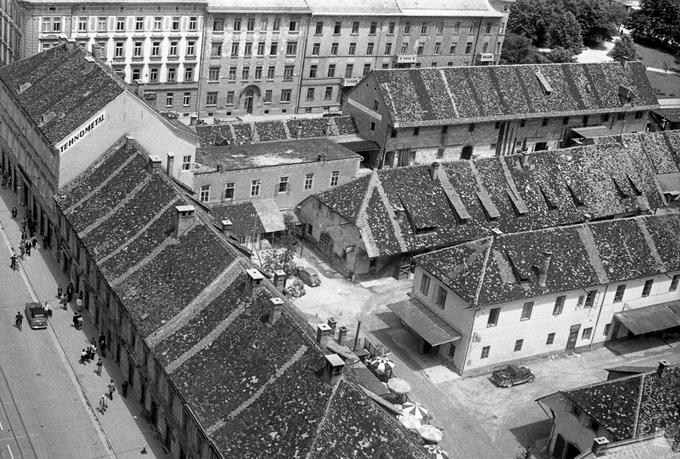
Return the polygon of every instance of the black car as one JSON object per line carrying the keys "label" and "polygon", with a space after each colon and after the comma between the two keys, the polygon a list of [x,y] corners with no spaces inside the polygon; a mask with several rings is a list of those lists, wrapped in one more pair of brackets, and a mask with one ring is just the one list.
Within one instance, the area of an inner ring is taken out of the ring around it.
{"label": "black car", "polygon": [[513,364],[495,369],[492,374],[490,380],[499,387],[510,387],[514,385],[534,382],[535,376],[529,368],[523,366],[511,365]]}

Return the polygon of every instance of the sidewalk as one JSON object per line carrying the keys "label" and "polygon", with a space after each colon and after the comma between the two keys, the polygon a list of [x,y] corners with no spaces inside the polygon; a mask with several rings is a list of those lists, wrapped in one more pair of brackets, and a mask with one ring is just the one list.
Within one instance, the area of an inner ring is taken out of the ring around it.
{"label": "sidewalk", "polygon": [[[143,408],[128,391],[128,398],[122,398],[121,385],[124,379],[117,364],[109,358],[111,350],[107,348],[107,357],[103,359],[104,364],[101,376],[97,375],[95,363],[100,354],[91,362],[85,365],[79,363],[81,349],[88,345],[91,338],[97,339],[99,333],[91,321],[87,311],[83,312],[84,322],[83,330],[79,331],[74,328],[72,321],[76,301],[69,304],[68,311],[63,310],[57,298],[57,288],[59,284],[65,288],[69,281],[66,275],[62,273],[51,251],[43,251],[39,245],[31,252],[31,256],[25,255],[23,260],[19,259],[19,263],[29,290],[34,298],[43,303],[47,300],[53,311],[53,316],[49,321],[48,331],[52,332],[56,346],[62,354],[62,358],[81,397],[81,401],[87,405],[92,421],[100,432],[100,440],[106,443],[110,452],[109,456],[120,458],[140,457],[143,449],[148,453],[144,457],[168,457],[158,437],[150,424],[139,416]],[[21,236],[21,222],[25,213],[19,204],[17,195],[7,188],[2,188],[0,192],[0,211],[0,222],[6,235],[18,254],[18,247]],[[112,379],[117,387],[112,400],[108,400],[108,409],[102,414],[98,409],[101,396],[107,392],[107,386]],[[11,219],[7,210],[15,206],[20,210],[15,222]],[[0,244],[5,244],[4,239]]]}

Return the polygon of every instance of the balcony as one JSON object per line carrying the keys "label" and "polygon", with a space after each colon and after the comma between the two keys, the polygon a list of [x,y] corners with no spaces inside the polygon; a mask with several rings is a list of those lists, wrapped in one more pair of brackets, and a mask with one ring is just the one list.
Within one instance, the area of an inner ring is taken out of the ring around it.
{"label": "balcony", "polygon": [[399,54],[394,56],[394,62],[398,64],[412,64],[417,62],[417,55],[413,54]]}
{"label": "balcony", "polygon": [[480,53],[478,58],[479,62],[493,62],[494,58],[494,53]]}
{"label": "balcony", "polygon": [[341,83],[342,87],[350,87],[354,86],[359,82],[360,78],[356,77],[352,77],[350,78],[342,78]]}

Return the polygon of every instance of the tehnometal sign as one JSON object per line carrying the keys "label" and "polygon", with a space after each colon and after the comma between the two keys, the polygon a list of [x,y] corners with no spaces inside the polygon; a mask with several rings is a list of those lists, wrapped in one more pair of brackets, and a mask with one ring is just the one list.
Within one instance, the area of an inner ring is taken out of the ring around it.
{"label": "tehnometal sign", "polygon": [[75,133],[65,140],[57,147],[60,154],[64,153],[68,149],[92,131],[98,126],[104,122],[105,118],[105,112],[101,112],[92,119],[87,123],[79,128]]}

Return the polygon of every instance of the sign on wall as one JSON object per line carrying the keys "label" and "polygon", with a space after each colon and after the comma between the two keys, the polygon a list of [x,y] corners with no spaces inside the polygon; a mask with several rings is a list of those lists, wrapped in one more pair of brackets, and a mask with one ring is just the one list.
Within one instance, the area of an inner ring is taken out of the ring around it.
{"label": "sign on wall", "polygon": [[105,110],[96,115],[68,136],[65,140],[55,146],[61,155],[69,148],[85,137],[91,132],[105,121]]}

